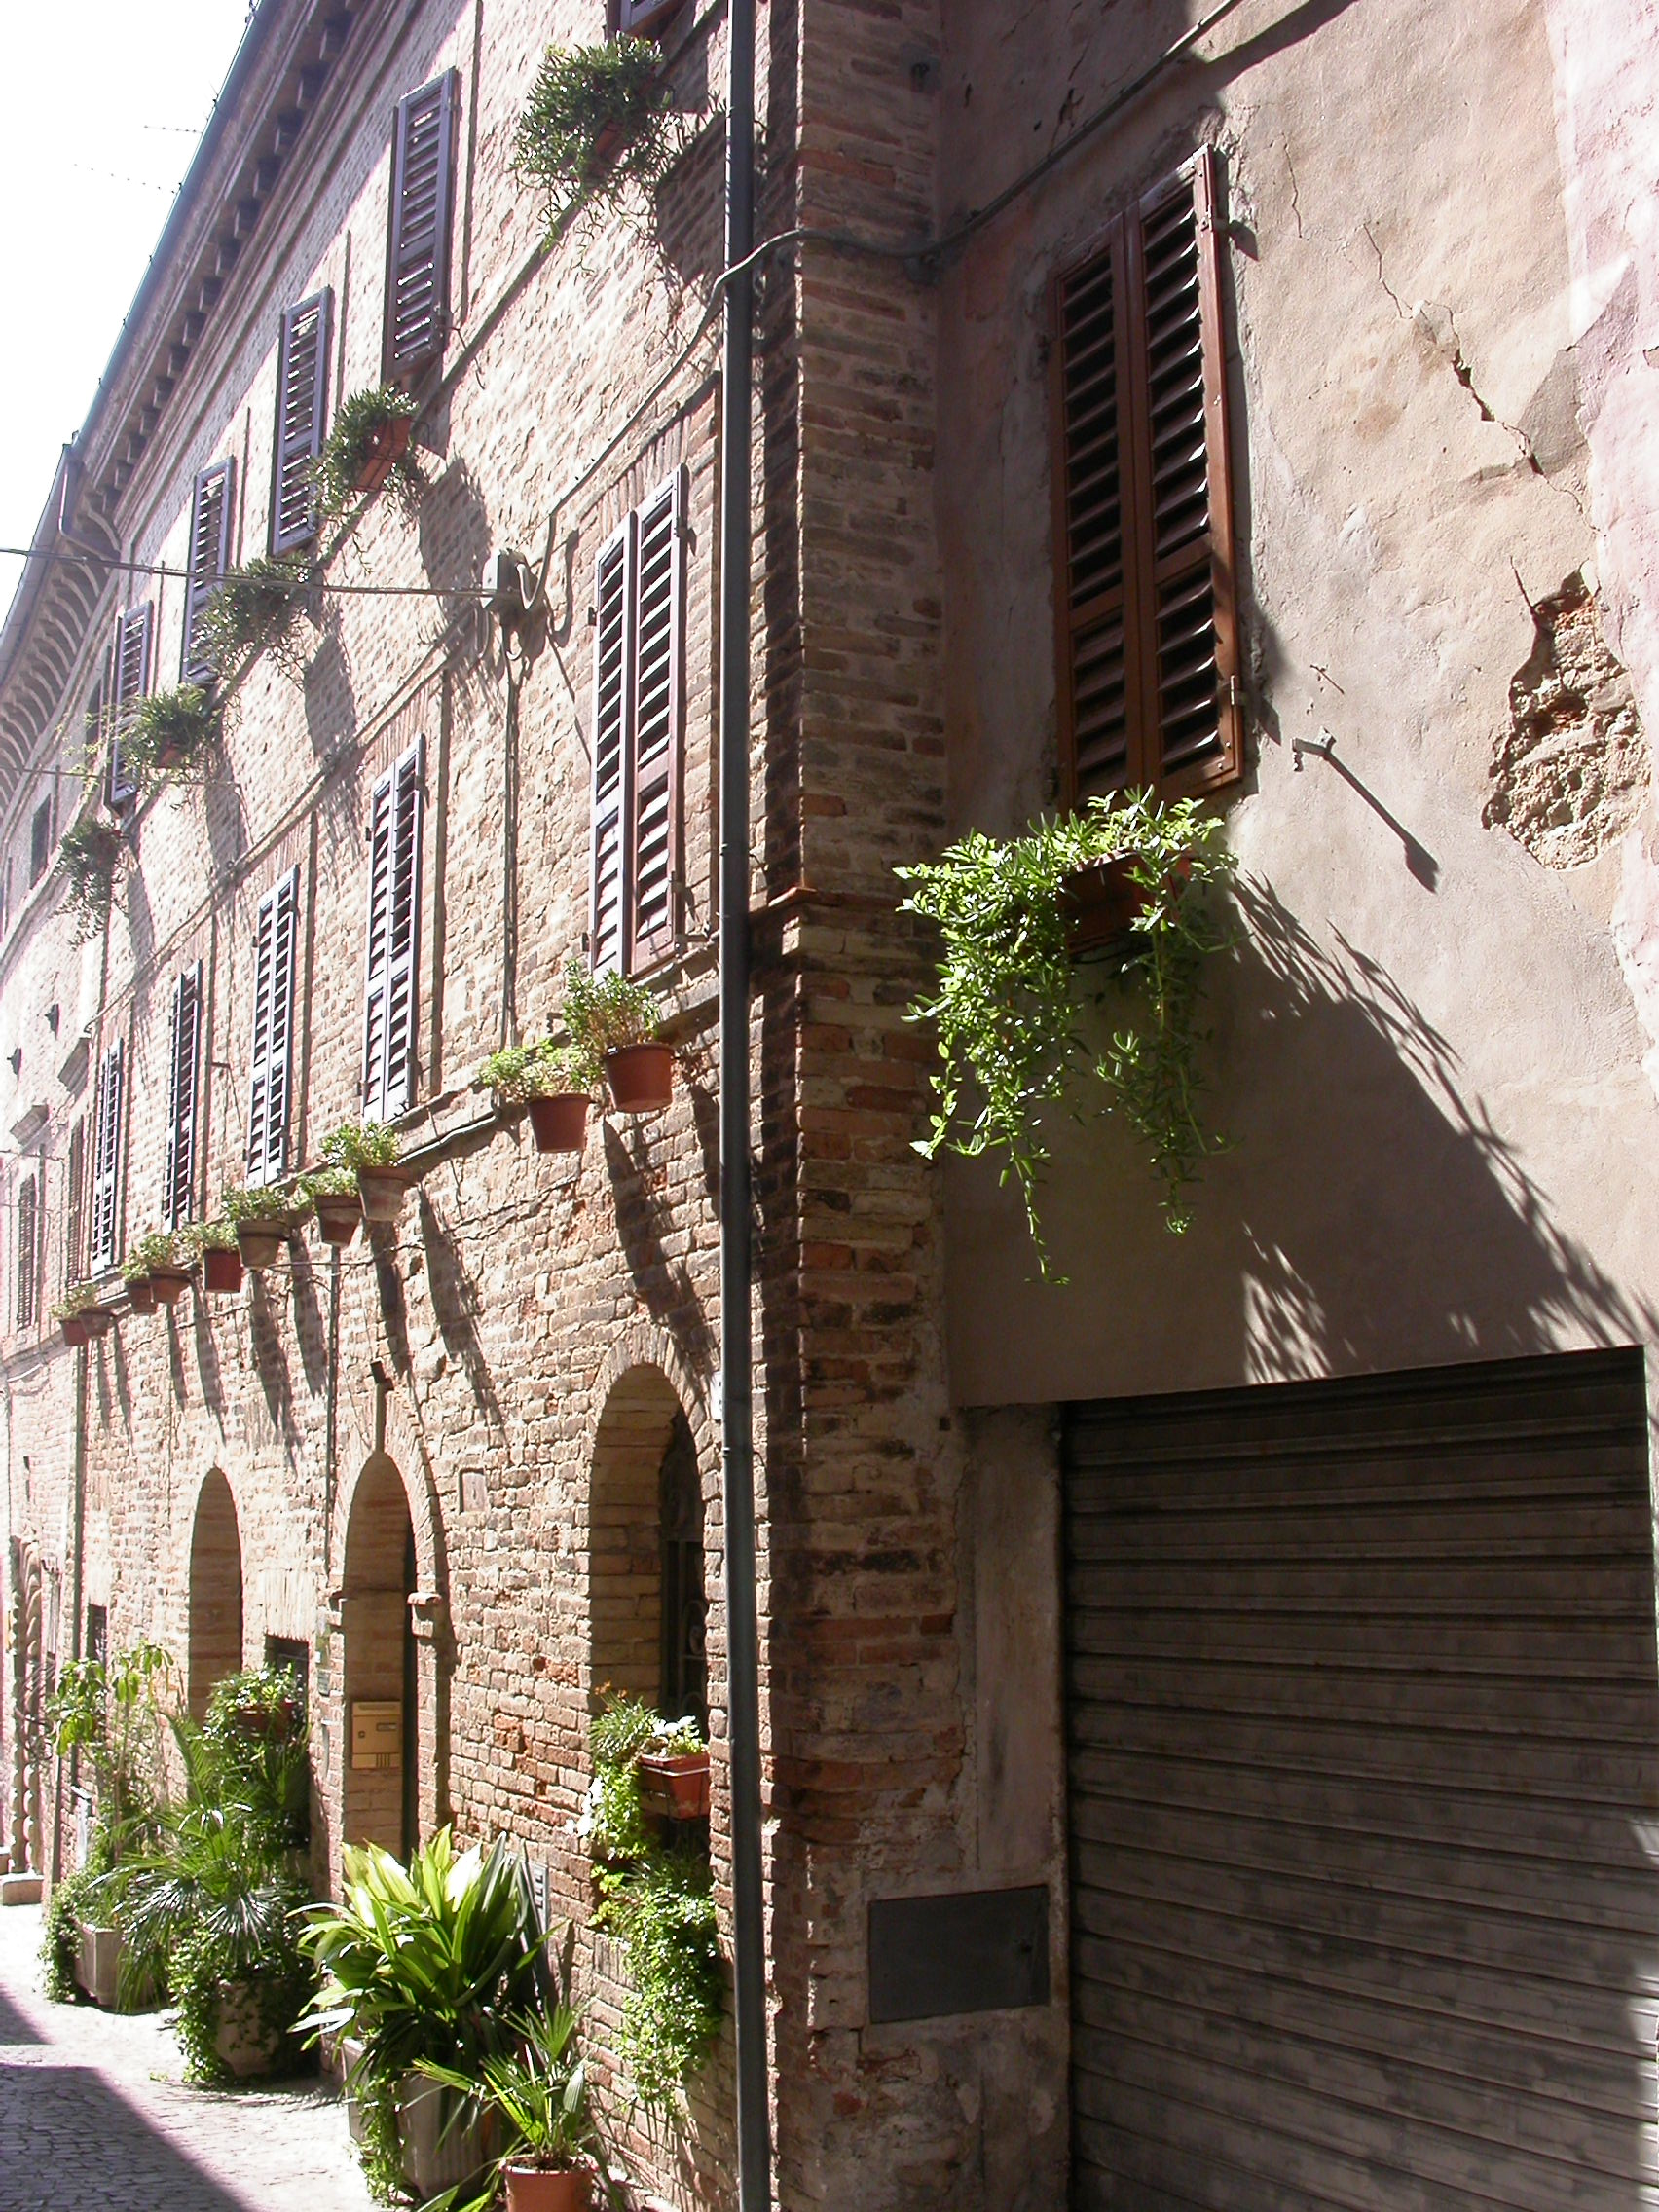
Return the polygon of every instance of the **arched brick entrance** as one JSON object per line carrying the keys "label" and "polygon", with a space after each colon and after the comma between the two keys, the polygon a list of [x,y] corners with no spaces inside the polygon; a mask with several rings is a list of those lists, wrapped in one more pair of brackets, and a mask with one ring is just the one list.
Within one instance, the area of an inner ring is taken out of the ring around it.
{"label": "arched brick entrance", "polygon": [[188,1701],[190,1715],[199,1722],[203,1716],[212,1687],[242,1665],[242,1563],[239,1521],[233,1493],[224,1472],[216,1467],[206,1476],[198,1498],[192,1535],[189,1588]]}

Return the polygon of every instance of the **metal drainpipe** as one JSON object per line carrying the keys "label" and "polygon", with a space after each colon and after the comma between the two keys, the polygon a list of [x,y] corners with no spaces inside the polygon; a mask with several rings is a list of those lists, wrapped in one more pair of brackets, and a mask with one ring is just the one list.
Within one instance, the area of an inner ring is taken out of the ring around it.
{"label": "metal drainpipe", "polygon": [[729,0],[729,69],[727,153],[725,283],[720,478],[719,824],[719,1049],[721,1419],[730,1752],[739,2212],[769,2212],[771,2201],[756,1565],[751,1300],[749,849],[752,351],[755,142],[755,0]]}

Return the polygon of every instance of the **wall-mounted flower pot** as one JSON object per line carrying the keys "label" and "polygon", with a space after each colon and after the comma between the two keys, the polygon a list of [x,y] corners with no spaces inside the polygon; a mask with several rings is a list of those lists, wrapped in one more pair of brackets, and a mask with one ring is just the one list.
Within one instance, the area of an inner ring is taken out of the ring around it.
{"label": "wall-mounted flower pot", "polygon": [[83,1312],[61,1317],[58,1324],[63,1343],[71,1347],[85,1345],[91,1341],[92,1331]]}
{"label": "wall-mounted flower pot", "polygon": [[661,1111],[671,1104],[673,1093],[674,1053],[670,1045],[655,1042],[611,1049],[606,1055],[605,1065],[608,1083],[616,1111],[627,1113],[647,1113]]}
{"label": "wall-mounted flower pot", "polygon": [[177,1304],[191,1280],[191,1271],[182,1267],[165,1267],[152,1269],[149,1280],[156,1303],[166,1307],[171,1307]]}
{"label": "wall-mounted flower pot", "polygon": [[243,1277],[243,1267],[240,1251],[222,1247],[209,1246],[203,1251],[203,1286],[209,1293],[233,1294],[240,1290]]}
{"label": "wall-mounted flower pot", "polygon": [[363,1219],[363,1212],[356,1195],[348,1194],[344,1196],[318,1196],[314,1201],[319,1235],[325,1244],[336,1247],[343,1247],[350,1244]]}
{"label": "wall-mounted flower pot", "polygon": [[532,2165],[508,2164],[504,2170],[508,2212],[591,2212],[593,2179],[591,2169],[584,2167],[545,2169]]}
{"label": "wall-mounted flower pot", "polygon": [[399,1167],[359,1167],[357,1174],[362,1218],[367,1223],[381,1225],[395,1224],[400,1217],[407,1191],[415,1178]]}
{"label": "wall-mounted flower pot", "polygon": [[355,479],[355,489],[361,495],[368,495],[378,490],[408,451],[413,424],[409,417],[398,416],[379,424],[371,431],[366,449]]}
{"label": "wall-mounted flower pot", "polygon": [[256,1221],[240,1222],[237,1227],[238,1247],[242,1266],[253,1272],[260,1272],[274,1265],[292,1232],[292,1222],[285,1216],[268,1216]]}
{"label": "wall-mounted flower pot", "polygon": [[1145,903],[1145,893],[1133,878],[1134,856],[1121,855],[1091,863],[1067,876],[1060,885],[1060,907],[1065,926],[1067,949],[1074,958],[1109,947],[1127,934]]}
{"label": "wall-mounted flower pot", "polygon": [[90,1339],[95,1341],[107,1334],[116,1326],[116,1314],[110,1309],[100,1305],[84,1309],[80,1317],[86,1328]]}
{"label": "wall-mounted flower pot", "polygon": [[186,764],[189,755],[186,748],[174,742],[169,742],[161,747],[156,755],[155,767],[160,774],[171,772]]}
{"label": "wall-mounted flower pot", "polygon": [[647,1812],[673,1820],[686,1821],[707,1818],[710,1805],[710,1758],[707,1751],[687,1754],[641,1753],[638,1764],[642,1807]]}
{"label": "wall-mounted flower pot", "polygon": [[584,1095],[571,1093],[530,1097],[528,1101],[528,1115],[536,1150],[542,1153],[579,1153],[584,1149],[589,1099]]}
{"label": "wall-mounted flower pot", "polygon": [[131,1309],[135,1313],[148,1314],[154,1311],[157,1304],[157,1295],[151,1278],[147,1275],[126,1278],[126,1288]]}

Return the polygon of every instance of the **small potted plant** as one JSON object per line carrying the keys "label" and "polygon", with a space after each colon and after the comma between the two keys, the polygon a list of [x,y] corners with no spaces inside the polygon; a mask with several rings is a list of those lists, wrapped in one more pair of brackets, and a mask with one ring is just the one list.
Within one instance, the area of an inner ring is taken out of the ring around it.
{"label": "small potted plant", "polygon": [[688,1718],[664,1729],[637,1758],[643,1810],[676,1822],[707,1818],[710,1806],[710,1758],[708,1747],[695,1723]]}
{"label": "small potted plant", "polygon": [[417,406],[409,395],[393,385],[353,391],[338,407],[333,426],[312,469],[323,513],[339,518],[358,499],[372,496],[397,471],[400,492],[409,498],[418,493],[421,479],[407,457]]}
{"label": "small potted plant", "polygon": [[86,813],[72,825],[62,839],[56,864],[66,885],[66,903],[74,918],[74,942],[82,943],[96,936],[104,927],[111,902],[115,866],[122,843],[121,831],[112,824]]}
{"label": "small potted plant", "polygon": [[400,1145],[397,1131],[388,1124],[345,1123],[328,1135],[321,1148],[328,1166],[354,1176],[363,1221],[369,1224],[393,1224],[399,1219],[408,1188],[418,1178],[398,1165]]}
{"label": "small potted plant", "polygon": [[314,1208],[319,1236],[329,1246],[340,1248],[350,1245],[364,1218],[356,1173],[345,1166],[329,1166],[302,1176],[301,1187]]}
{"label": "small potted plant", "polygon": [[191,1279],[192,1266],[182,1237],[160,1232],[146,1235],[139,1241],[123,1271],[131,1296],[136,1281],[146,1284],[153,1303],[168,1308],[177,1303]]}
{"label": "small potted plant", "polygon": [[122,1264],[121,1274],[132,1312],[143,1314],[153,1313],[157,1304],[156,1294],[151,1282],[148,1263],[144,1257],[141,1243]]}
{"label": "small potted plant", "polygon": [[230,679],[242,664],[258,653],[271,652],[296,674],[293,641],[309,580],[306,561],[292,556],[258,557],[242,568],[228,571],[214,591],[192,634],[193,646],[220,678]]}
{"label": "small potted plant", "polygon": [[558,1045],[546,1037],[533,1043],[505,1049],[490,1056],[479,1069],[478,1084],[492,1091],[498,1111],[507,1112],[521,1105],[527,1110],[536,1149],[543,1153],[580,1153],[584,1148],[588,1109],[600,1073],[591,1052],[578,1045]]}
{"label": "small potted plant", "polygon": [[645,38],[623,36],[595,46],[548,48],[516,131],[513,167],[522,181],[542,196],[550,230],[592,196],[619,204],[633,186],[649,191],[663,176],[678,151],[671,91],[663,79],[661,51]]}
{"label": "small potted plant", "polygon": [[497,2158],[480,2204],[494,2201],[498,2183],[504,2183],[507,2212],[590,2212],[596,2178],[604,2180],[606,2149],[587,2090],[584,2067],[575,2050],[579,2014],[562,2002],[548,2011],[523,2012],[511,2021],[517,2047],[483,2059],[478,2080],[427,2058],[419,2070],[440,2085],[477,2101],[496,2120],[506,2147]]}
{"label": "small potted plant", "polygon": [[143,788],[151,787],[159,778],[193,762],[211,741],[216,725],[216,712],[206,691],[197,684],[185,683],[169,690],[147,695],[136,703],[122,726],[120,740],[123,767]]}
{"label": "small potted plant", "polygon": [[614,973],[594,977],[579,961],[572,960],[566,969],[563,1014],[574,1045],[594,1063],[603,1066],[614,1107],[625,1114],[663,1111],[672,1101],[674,1063],[673,1049],[659,1040],[663,1010],[648,986]]}
{"label": "small potted plant", "polygon": [[[64,1344],[73,1346],[86,1344],[110,1325],[110,1317],[98,1307],[96,1289],[92,1283],[82,1281],[70,1286],[62,1300],[52,1308],[52,1317],[57,1322]],[[92,1317],[98,1315],[99,1325],[94,1329]]]}
{"label": "small potted plant", "polygon": [[235,1294],[241,1289],[243,1271],[235,1225],[227,1218],[220,1218],[192,1225],[185,1233],[186,1247],[195,1253],[201,1265],[203,1290],[211,1294]]}
{"label": "small potted plant", "polygon": [[308,1208],[293,1188],[283,1185],[233,1188],[223,1195],[224,1213],[234,1227],[239,1253],[244,1268],[258,1272],[274,1265],[283,1244],[296,1234]]}

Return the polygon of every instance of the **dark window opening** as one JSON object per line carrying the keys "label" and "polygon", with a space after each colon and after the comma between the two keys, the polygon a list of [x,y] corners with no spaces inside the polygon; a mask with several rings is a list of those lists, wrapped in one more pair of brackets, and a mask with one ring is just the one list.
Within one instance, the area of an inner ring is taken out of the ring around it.
{"label": "dark window opening", "polygon": [[31,888],[45,875],[50,862],[53,837],[53,803],[50,794],[34,811],[31,823],[29,881]]}
{"label": "dark window opening", "polygon": [[666,1718],[692,1717],[706,1737],[708,1722],[703,1494],[694,1442],[683,1413],[678,1413],[659,1477],[661,1550],[661,1712]]}

